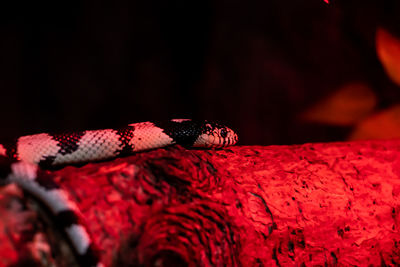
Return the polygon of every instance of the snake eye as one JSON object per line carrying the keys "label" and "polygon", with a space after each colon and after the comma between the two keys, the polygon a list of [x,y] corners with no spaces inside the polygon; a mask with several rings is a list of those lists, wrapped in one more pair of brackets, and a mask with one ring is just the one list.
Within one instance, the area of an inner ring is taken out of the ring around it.
{"label": "snake eye", "polygon": [[226,138],[227,134],[227,130],[224,128],[222,130],[221,128],[220,134],[222,138]]}

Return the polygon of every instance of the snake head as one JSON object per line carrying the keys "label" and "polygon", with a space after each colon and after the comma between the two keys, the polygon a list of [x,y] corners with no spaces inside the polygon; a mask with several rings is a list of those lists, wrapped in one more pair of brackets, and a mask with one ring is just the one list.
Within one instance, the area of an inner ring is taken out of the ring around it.
{"label": "snake head", "polygon": [[229,128],[218,123],[206,121],[195,121],[188,119],[173,119],[175,120],[165,121],[155,123],[155,126],[158,127],[173,140],[173,144],[178,144],[188,148],[193,147],[203,147],[207,148],[212,147],[221,147],[233,145],[237,142],[238,138],[235,132]]}
{"label": "snake head", "polygon": [[231,129],[225,126],[215,122],[204,121],[200,127],[200,133],[198,137],[193,146],[196,147],[221,147],[233,145],[237,143],[238,137],[236,133]]}

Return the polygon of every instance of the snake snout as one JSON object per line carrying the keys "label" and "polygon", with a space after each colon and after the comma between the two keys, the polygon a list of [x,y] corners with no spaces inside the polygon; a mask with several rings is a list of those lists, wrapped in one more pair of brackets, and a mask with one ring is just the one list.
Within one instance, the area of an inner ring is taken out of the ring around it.
{"label": "snake snout", "polygon": [[236,144],[238,140],[238,136],[233,130],[229,128],[224,126],[218,125],[207,124],[205,128],[206,129],[199,137],[195,142],[194,146],[199,147],[221,147],[230,146]]}
{"label": "snake snout", "polygon": [[223,137],[223,146],[228,145],[232,145],[236,144],[238,140],[238,136],[237,135],[233,130],[229,128],[225,128],[226,132],[227,132],[226,137]]}

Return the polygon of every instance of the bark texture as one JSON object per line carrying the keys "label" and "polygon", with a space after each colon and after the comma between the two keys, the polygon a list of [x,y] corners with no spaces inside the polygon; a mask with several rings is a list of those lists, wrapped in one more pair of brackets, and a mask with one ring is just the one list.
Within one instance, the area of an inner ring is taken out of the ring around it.
{"label": "bark texture", "polygon": [[364,141],[362,142],[314,144],[260,147],[256,146],[244,146],[221,150],[186,150],[180,147],[173,147],[146,152],[108,162],[88,164],[82,167],[67,167],[54,172],[56,178],[78,203],[95,240],[98,244],[105,263],[115,266],[317,266],[394,266],[400,264],[399,231],[400,217],[400,141]]}

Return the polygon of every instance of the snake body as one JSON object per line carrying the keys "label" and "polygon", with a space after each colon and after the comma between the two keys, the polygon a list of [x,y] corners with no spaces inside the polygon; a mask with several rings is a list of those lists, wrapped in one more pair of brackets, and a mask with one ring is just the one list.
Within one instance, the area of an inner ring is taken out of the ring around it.
{"label": "snake body", "polygon": [[221,147],[233,145],[237,142],[237,135],[229,128],[220,124],[206,121],[200,122],[184,119],[176,119],[157,123],[151,122],[134,123],[122,128],[114,129],[91,130],[58,134],[44,133],[20,137],[10,143],[0,144],[0,180],[3,184],[14,183],[46,205],[54,217],[56,223],[65,233],[69,239],[73,249],[81,266],[104,266],[101,262],[97,251],[83,220],[77,205],[69,199],[68,194],[53,179],[50,173],[43,169],[56,166],[97,161],[128,155],[136,152],[164,147],[177,144],[187,147]]}

